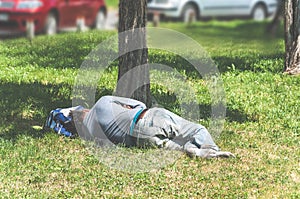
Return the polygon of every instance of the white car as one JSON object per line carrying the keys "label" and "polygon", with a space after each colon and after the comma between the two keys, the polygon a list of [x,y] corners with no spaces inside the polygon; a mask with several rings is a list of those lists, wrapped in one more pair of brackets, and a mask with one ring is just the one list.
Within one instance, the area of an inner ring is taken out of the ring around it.
{"label": "white car", "polygon": [[150,15],[161,15],[170,18],[179,18],[184,21],[192,20],[189,18],[193,17],[194,20],[207,17],[250,17],[255,20],[260,21],[265,19],[276,11],[277,7],[277,0],[148,0],[147,10]]}

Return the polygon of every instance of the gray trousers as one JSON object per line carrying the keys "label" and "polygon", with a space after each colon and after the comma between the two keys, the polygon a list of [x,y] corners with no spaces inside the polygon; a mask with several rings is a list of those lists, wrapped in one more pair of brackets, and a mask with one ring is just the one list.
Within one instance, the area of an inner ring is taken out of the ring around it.
{"label": "gray trousers", "polygon": [[127,136],[127,145],[133,145],[141,147],[156,147],[169,149],[174,150],[179,150],[187,152],[189,155],[205,157],[209,153],[212,151],[219,151],[219,147],[216,145],[211,136],[205,127],[199,124],[194,123],[184,119],[181,117],[165,109],[161,108],[150,108],[146,113],[143,118],[139,120],[135,126],[132,135]]}

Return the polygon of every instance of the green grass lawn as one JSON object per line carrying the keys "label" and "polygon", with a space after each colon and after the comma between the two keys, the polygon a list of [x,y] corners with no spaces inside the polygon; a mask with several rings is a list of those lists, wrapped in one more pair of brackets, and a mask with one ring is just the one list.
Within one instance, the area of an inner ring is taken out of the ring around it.
{"label": "green grass lawn", "polygon": [[119,0],[107,0],[105,1],[108,8],[110,8],[117,9],[118,7]]}
{"label": "green grass lawn", "polygon": [[[49,111],[57,107],[67,107],[72,105],[72,88],[78,69],[88,53],[102,41],[116,32],[93,32],[59,34],[53,37],[37,36],[31,43],[23,38],[0,41],[0,157],[0,198],[124,198],[291,198],[300,198],[300,129],[299,124],[300,114],[300,78],[283,75],[284,51],[283,31],[279,31],[275,38],[264,33],[265,23],[257,23],[246,21],[211,21],[195,23],[188,27],[181,23],[161,23],[162,27],[175,29],[189,36],[201,44],[215,61],[221,73],[226,94],[227,112],[224,130],[217,142],[222,149],[233,152],[237,157],[233,159],[192,159],[184,154],[174,163],[154,172],[138,173],[129,173],[109,168],[100,162],[79,139],[70,139],[59,136],[51,132],[42,132],[41,127]],[[162,62],[177,69],[189,79],[189,84],[197,90],[197,100],[200,107],[208,107],[208,111],[201,120],[206,126],[209,122],[209,96],[204,81],[194,77],[192,72],[182,70],[185,66],[181,60],[166,53],[150,51],[148,59],[152,62]],[[99,83],[97,96],[110,94],[114,88],[117,76],[116,63],[113,63]],[[176,102],[172,101],[172,94],[159,87],[152,86],[153,95],[164,99],[169,109],[176,111]]]}

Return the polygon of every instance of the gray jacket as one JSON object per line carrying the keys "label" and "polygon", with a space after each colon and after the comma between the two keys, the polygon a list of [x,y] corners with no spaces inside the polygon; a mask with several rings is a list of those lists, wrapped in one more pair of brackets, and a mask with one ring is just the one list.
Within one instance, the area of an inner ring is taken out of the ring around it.
{"label": "gray jacket", "polygon": [[130,132],[130,128],[134,127],[133,121],[135,116],[140,112],[146,108],[145,104],[137,100],[120,97],[112,96],[105,96],[100,98],[87,115],[84,120],[84,124],[91,136],[91,137],[101,139],[104,141],[108,138],[112,143],[116,144],[125,143],[126,134],[127,136]]}

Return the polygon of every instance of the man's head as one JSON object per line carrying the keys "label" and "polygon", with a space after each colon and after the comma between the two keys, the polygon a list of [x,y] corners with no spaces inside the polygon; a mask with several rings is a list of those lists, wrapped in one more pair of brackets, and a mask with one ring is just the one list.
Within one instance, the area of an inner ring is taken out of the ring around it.
{"label": "man's head", "polygon": [[79,124],[83,124],[82,123],[86,115],[89,111],[89,109],[84,109],[80,110],[73,110],[70,112],[70,116],[71,116],[73,122],[77,124],[75,125]]}
{"label": "man's head", "polygon": [[78,133],[78,131],[82,130],[83,124],[84,119],[87,114],[89,111],[89,109],[84,109],[80,110],[72,110],[70,113],[71,121],[72,125],[71,125],[73,129],[72,130]]}

